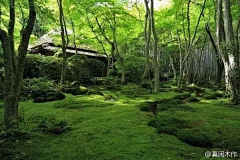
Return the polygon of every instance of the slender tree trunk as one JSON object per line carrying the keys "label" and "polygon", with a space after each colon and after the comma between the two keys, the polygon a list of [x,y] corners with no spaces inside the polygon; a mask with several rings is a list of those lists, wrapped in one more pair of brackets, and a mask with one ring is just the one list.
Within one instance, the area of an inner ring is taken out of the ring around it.
{"label": "slender tree trunk", "polygon": [[229,69],[224,71],[227,72],[228,79],[230,83],[229,87],[231,96],[231,101],[236,104],[239,104],[240,102],[240,90],[239,86],[240,80],[239,70],[237,65],[239,60],[238,54],[235,53],[236,51],[234,40],[233,24],[232,20],[231,7],[230,0],[223,0],[223,4],[224,10],[223,14],[224,16],[224,25],[225,33],[227,48],[228,62],[225,67],[225,69],[227,68]]}
{"label": "slender tree trunk", "polygon": [[152,29],[154,40],[153,48],[154,58],[154,77],[155,79],[154,82],[155,80],[154,89],[157,94],[159,91],[159,71],[158,56],[158,39],[155,27],[154,14],[154,2],[155,1],[151,0],[151,15]]}
{"label": "slender tree trunk", "polygon": [[[63,59],[62,64],[61,79],[60,82],[61,84],[65,84],[65,80],[67,67],[67,60],[66,45],[67,44],[66,41],[65,36],[67,35],[65,35],[67,31],[65,30],[64,25],[65,21],[64,23],[64,15],[62,5],[62,0],[56,0],[58,1],[59,11],[59,19],[61,30],[62,46],[62,55]],[[66,28],[66,25],[65,26]]]}
{"label": "slender tree trunk", "polygon": [[178,78],[177,77],[176,70],[173,59],[170,55],[170,61],[173,72],[174,76],[174,79]]}
{"label": "slender tree trunk", "polygon": [[145,22],[144,35],[145,33],[145,55],[146,59],[145,64],[146,65],[145,68],[143,76],[143,81],[144,81],[148,80],[149,76],[150,66],[151,68],[150,63],[149,50],[150,44],[152,25],[150,14],[150,10],[148,6],[148,1],[146,0],[144,0],[146,9]]}

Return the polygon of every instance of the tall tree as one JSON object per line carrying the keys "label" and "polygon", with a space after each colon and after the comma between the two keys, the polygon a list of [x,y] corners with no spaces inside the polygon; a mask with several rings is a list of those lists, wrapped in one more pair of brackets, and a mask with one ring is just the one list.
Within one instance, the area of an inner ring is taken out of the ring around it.
{"label": "tall tree", "polygon": [[150,17],[150,10],[148,4],[149,6],[149,1],[145,0],[144,0],[146,13],[145,14],[145,22],[144,31],[145,47],[145,55],[146,59],[145,66],[146,64],[143,76],[143,81],[146,81],[148,78],[149,76],[150,66],[151,68],[150,64],[150,60],[149,51],[152,29],[152,21]]}
{"label": "tall tree", "polygon": [[158,38],[155,26],[154,13],[154,2],[155,1],[151,0],[151,7],[150,12],[151,16],[150,16],[152,24],[151,23],[152,29],[152,31],[154,39],[153,49],[154,59],[153,57],[154,65],[154,88],[155,92],[159,92],[159,63],[158,58],[159,60],[158,51]]}
{"label": "tall tree", "polygon": [[68,37],[66,24],[63,10],[62,0],[57,0],[59,9],[59,19],[61,31],[62,47],[62,55],[63,59],[62,64],[61,79],[60,82],[61,84],[65,84],[65,80],[67,67],[67,53],[66,51],[69,41]]}
{"label": "tall tree", "polygon": [[[7,129],[18,128],[19,128],[18,115],[18,104],[19,98],[21,91],[21,86],[25,64],[26,57],[29,41],[33,28],[36,17],[36,13],[35,9],[34,0],[28,0],[29,4],[29,14],[27,24],[26,26],[22,28],[21,35],[21,39],[20,44],[18,48],[18,55],[17,60],[15,65],[13,62],[13,58],[15,57],[15,53],[12,52],[12,44],[14,43],[13,34],[14,29],[12,28],[7,31],[10,33],[5,33],[7,32],[2,29],[0,29],[0,42],[1,40],[3,50],[4,58],[5,79],[4,82],[4,108],[5,110],[4,115],[5,125]],[[11,7],[15,7],[15,3],[14,0],[10,0],[9,6],[10,10],[10,20],[9,18],[10,23],[9,27],[14,27],[14,24],[10,21],[14,21],[15,15],[15,9]],[[14,68],[16,69],[14,73]]]}

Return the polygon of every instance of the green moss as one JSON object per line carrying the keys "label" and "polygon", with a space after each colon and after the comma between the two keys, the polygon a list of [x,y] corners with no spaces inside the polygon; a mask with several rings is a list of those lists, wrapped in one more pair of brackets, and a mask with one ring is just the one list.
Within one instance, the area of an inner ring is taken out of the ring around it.
{"label": "green moss", "polygon": [[203,98],[208,99],[217,99],[217,96],[213,94],[205,94],[203,97]]}
{"label": "green moss", "polygon": [[137,105],[137,107],[142,111],[154,112],[153,113],[155,116],[156,114],[157,107],[156,103],[152,102],[144,102]]}
{"label": "green moss", "polygon": [[187,102],[199,102],[200,100],[198,98],[194,97],[190,97],[185,100]]}
{"label": "green moss", "polygon": [[[227,150],[240,152],[240,126],[239,107],[228,105],[228,99],[223,98],[216,100],[201,100],[201,102],[172,105],[165,103],[177,94],[174,92],[167,92],[155,94],[151,94],[145,93],[140,95],[136,95],[133,100],[120,91],[107,91],[102,91],[104,95],[111,95],[118,100],[113,102],[105,101],[103,96],[97,95],[86,95],[74,96],[67,94],[65,99],[57,102],[33,103],[30,101],[20,102],[20,107],[24,108],[25,122],[21,122],[20,129],[28,132],[30,139],[15,139],[11,141],[5,140],[0,140],[0,159],[13,159],[17,157],[20,159],[66,159],[70,160],[81,159],[134,159],[143,160],[174,159],[178,160],[189,159],[198,160],[203,158],[206,150]],[[57,121],[65,120],[73,129],[59,135],[51,134],[44,134],[39,131],[39,125],[42,121],[44,117],[49,117],[56,116]],[[159,101],[158,107],[169,105],[171,108],[158,112],[154,119],[152,114],[147,112],[142,112],[134,106],[146,101]],[[158,132],[162,134],[156,134],[157,129],[148,125],[149,121],[156,120],[162,118],[160,127]],[[128,89],[138,90],[139,85],[130,84],[123,86],[123,90]],[[4,109],[0,107],[0,131],[4,117]],[[200,146],[211,146],[207,143],[212,142],[212,147],[209,148],[197,147],[200,140],[205,142]],[[194,142],[187,142],[191,137],[194,137]],[[205,93],[215,93],[207,89]],[[71,103],[76,106],[71,108]],[[169,99],[164,100],[160,103],[161,99]],[[199,137],[194,136],[194,134],[199,135]],[[181,100],[173,99],[181,102]],[[146,89],[140,88],[145,91]]]}
{"label": "green moss", "polygon": [[189,98],[191,96],[190,93],[184,93],[186,94],[182,94],[174,96],[173,99],[177,99],[182,100]]}

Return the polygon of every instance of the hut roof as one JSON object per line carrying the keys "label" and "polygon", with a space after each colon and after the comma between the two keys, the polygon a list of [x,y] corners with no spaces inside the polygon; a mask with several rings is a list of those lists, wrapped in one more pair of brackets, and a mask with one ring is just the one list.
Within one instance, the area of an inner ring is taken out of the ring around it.
{"label": "hut roof", "polygon": [[[40,44],[30,47],[29,50],[30,55],[32,53],[40,53],[40,51],[47,51],[56,52],[61,49],[62,46],[60,45],[56,45],[50,42],[47,42],[45,43]],[[107,56],[103,54],[100,54],[96,51],[88,49],[78,48],[74,49],[76,48],[72,46],[68,46],[66,50],[67,53],[70,54],[75,54],[77,49],[77,54],[82,55],[90,56],[95,57],[104,57],[106,58]]]}

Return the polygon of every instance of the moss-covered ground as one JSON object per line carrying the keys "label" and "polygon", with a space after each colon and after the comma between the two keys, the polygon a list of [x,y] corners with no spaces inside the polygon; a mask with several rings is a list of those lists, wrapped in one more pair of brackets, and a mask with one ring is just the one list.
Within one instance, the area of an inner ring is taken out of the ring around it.
{"label": "moss-covered ground", "polygon": [[[153,113],[140,111],[137,105],[143,102],[150,101],[158,101],[165,99],[171,98],[179,94],[170,89],[166,89],[162,92],[155,94],[151,91],[146,89],[141,89],[140,86],[131,84],[125,86],[119,91],[102,91],[105,96],[97,95],[87,95],[75,96],[67,94],[65,99],[60,101],[41,103],[37,104],[30,101],[20,102],[21,130],[29,134],[18,139],[4,140],[0,140],[0,160],[17,159],[56,160],[160,160],[189,160],[193,159],[200,160],[205,160],[205,151],[237,151],[240,155],[240,107],[236,106],[232,106],[228,104],[228,99],[220,98],[216,100],[207,100],[200,97],[201,102],[187,102],[183,104],[175,104],[157,112],[157,117]],[[59,134],[54,134],[42,132],[39,128],[40,124],[47,119],[53,119],[57,121],[65,121],[71,129]],[[0,122],[3,122],[3,102],[0,102]],[[112,98],[104,98],[109,94]],[[168,103],[160,106],[168,107]],[[203,144],[197,142],[207,142]],[[182,123],[180,125],[174,123]],[[209,93],[214,92],[209,90]],[[193,142],[189,141],[190,138]]]}

